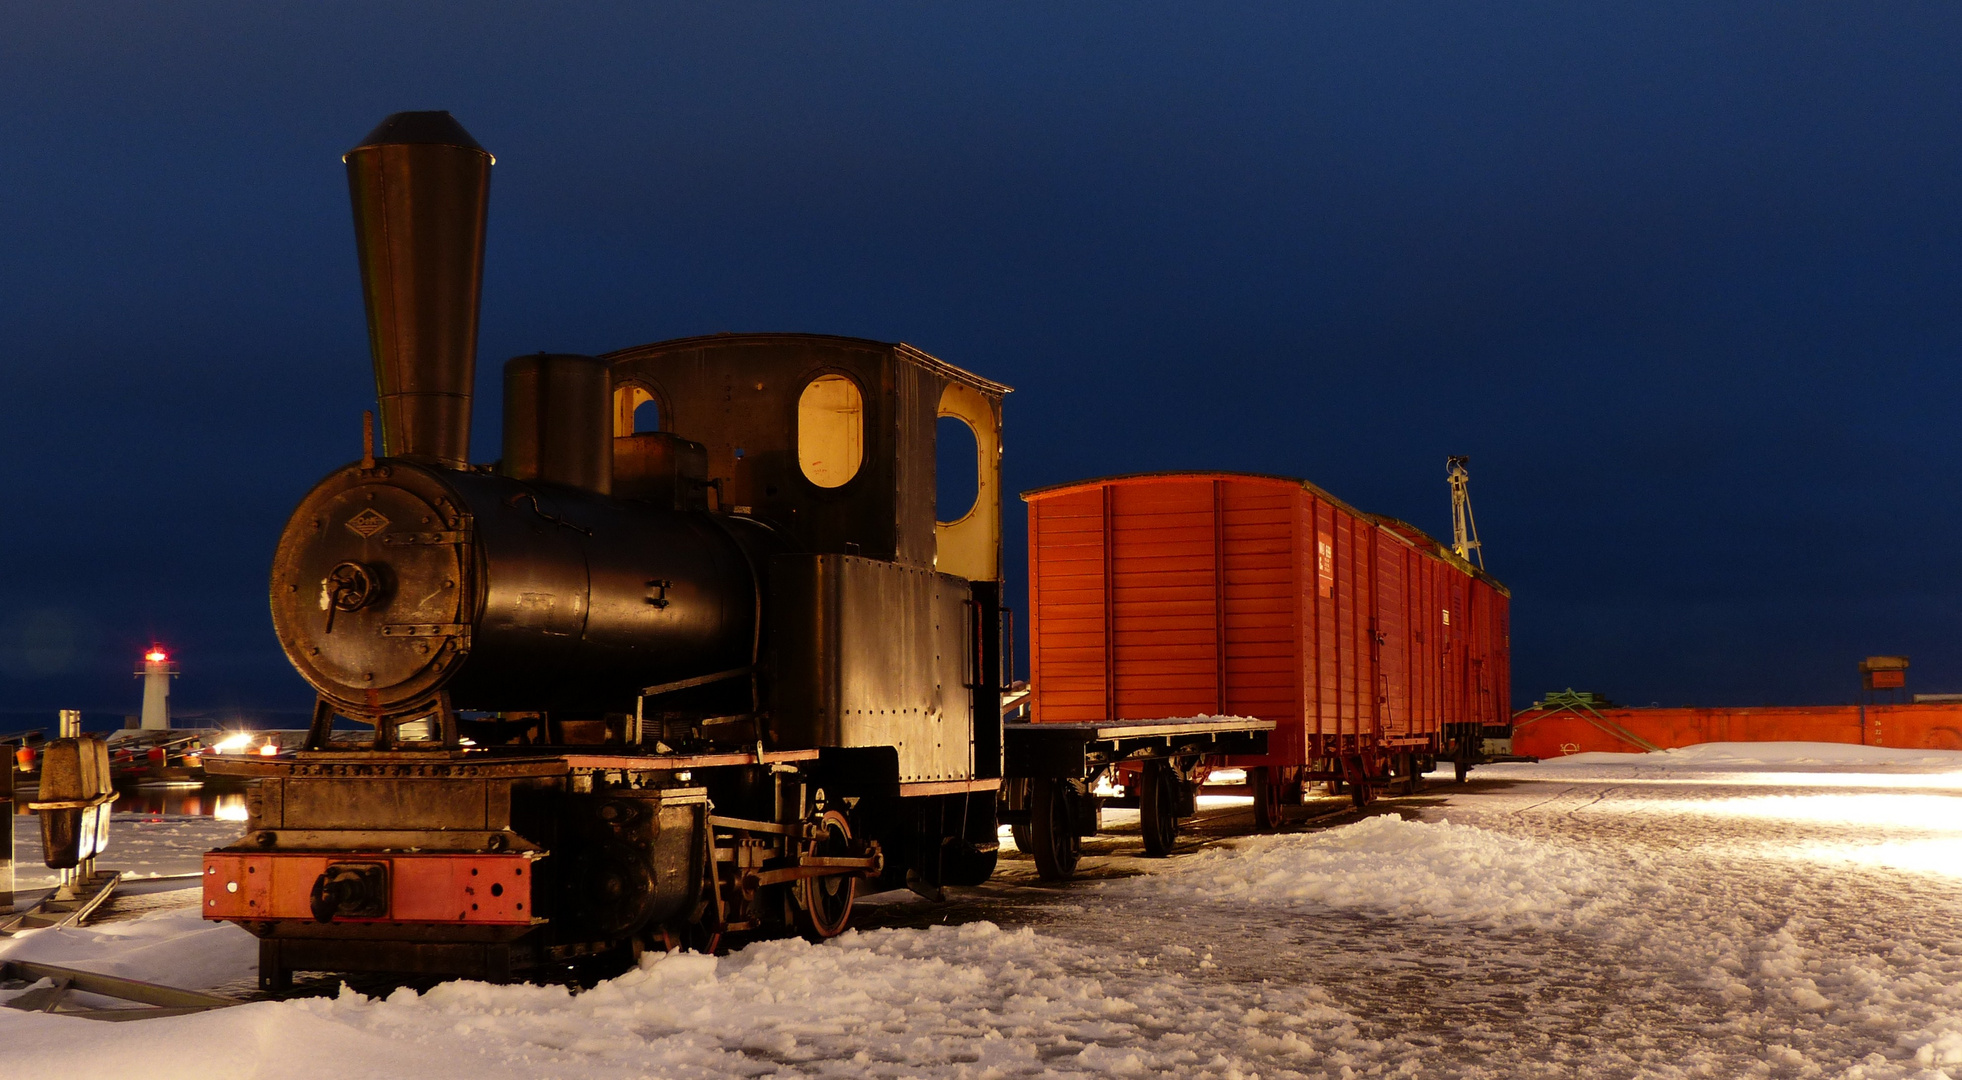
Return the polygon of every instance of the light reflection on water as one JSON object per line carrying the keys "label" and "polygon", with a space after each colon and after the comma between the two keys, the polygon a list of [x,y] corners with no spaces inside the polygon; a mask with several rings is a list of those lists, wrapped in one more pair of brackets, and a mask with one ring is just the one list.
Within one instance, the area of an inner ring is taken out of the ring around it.
{"label": "light reflection on water", "polygon": [[223,820],[245,820],[246,796],[238,791],[215,792],[196,788],[141,788],[121,793],[114,806],[114,810],[120,812],[191,816],[211,816]]}

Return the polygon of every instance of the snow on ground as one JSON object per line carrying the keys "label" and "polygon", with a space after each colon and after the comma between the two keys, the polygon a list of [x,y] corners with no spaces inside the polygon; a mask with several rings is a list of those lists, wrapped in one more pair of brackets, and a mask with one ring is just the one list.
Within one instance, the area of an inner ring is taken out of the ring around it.
{"label": "snow on ground", "polygon": [[[1153,863],[1143,877],[1035,887],[1022,860],[1007,861],[1000,881],[945,906],[885,905],[878,919],[957,921],[857,931],[819,947],[796,941],[757,944],[728,957],[664,956],[582,995],[555,988],[450,983],[428,992],[256,1004],[197,1016],[115,1026],[0,1010],[0,1072],[10,1079],[72,1074],[75,1039],[87,1039],[93,1069],[166,1078],[286,1075],[470,1077],[1033,1076],[1821,1077],[1842,1080],[1956,1080],[1962,1061],[1962,755],[1754,743],[1651,755],[1579,755],[1553,763],[1482,768],[1465,787],[1442,783],[1349,825],[1234,841]],[[249,975],[253,950],[242,932],[171,912],[92,930],[26,934],[9,946],[43,959],[211,986]]]}
{"label": "snow on ground", "polygon": [[123,977],[193,989],[215,988],[235,981],[255,970],[257,958],[256,940],[236,925],[203,921],[198,910],[198,890],[183,890],[183,905],[138,919],[70,929],[34,931],[0,940],[0,959],[33,960]]}
{"label": "snow on ground", "polygon": [[[109,846],[96,862],[99,869],[123,871],[129,877],[151,877],[198,873],[202,867],[202,852],[237,841],[244,828],[241,822],[210,817],[133,813],[113,813]],[[15,815],[11,820],[14,828],[16,889],[23,892],[55,887],[57,873],[44,867],[38,819],[28,815]]]}
{"label": "snow on ground", "polygon": [[1445,821],[1433,824],[1382,815],[1337,828],[1301,834],[1252,837],[1175,862],[1166,872],[1109,883],[1110,890],[1182,901],[1280,903],[1298,910],[1357,909],[1388,917],[1449,920],[1495,926],[1555,926],[1592,915],[1617,870],[1568,849]]}
{"label": "snow on ground", "polygon": [[120,1065],[156,1080],[244,1075],[274,1061],[288,1077],[399,1076],[412,1060],[429,1076],[973,1076],[1184,1075],[1198,1077],[1297,1076],[1332,1072],[1381,1059],[1385,1043],[1359,1035],[1357,1023],[1308,987],[1221,987],[1158,971],[1033,932],[977,923],[847,934],[821,946],[797,940],[761,943],[721,959],[692,954],[648,957],[640,968],[576,996],[561,988],[450,982],[421,995],[403,989],[379,1001],[344,990],[339,998],[256,1004],[197,1017],[106,1027],[84,1021],[0,1012],[0,1061],[19,1079],[72,1075],[77,1035],[91,1039],[91,1070],[115,1075]]}

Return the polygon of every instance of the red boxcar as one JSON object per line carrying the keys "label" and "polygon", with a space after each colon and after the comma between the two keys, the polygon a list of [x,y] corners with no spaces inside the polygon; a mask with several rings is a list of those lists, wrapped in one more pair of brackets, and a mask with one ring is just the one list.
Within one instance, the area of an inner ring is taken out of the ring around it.
{"label": "red boxcar", "polygon": [[1035,490],[1022,496],[1029,503],[1032,723],[1139,720],[1209,714],[1250,716],[1277,722],[1265,757],[1232,760],[1247,767],[1262,824],[1270,827],[1307,782],[1346,784],[1360,804],[1373,787],[1451,758],[1467,769],[1481,749],[1483,729],[1509,719],[1509,592],[1502,585],[1408,523],[1357,511],[1305,480],[1235,473],[1165,473],[1104,478]]}

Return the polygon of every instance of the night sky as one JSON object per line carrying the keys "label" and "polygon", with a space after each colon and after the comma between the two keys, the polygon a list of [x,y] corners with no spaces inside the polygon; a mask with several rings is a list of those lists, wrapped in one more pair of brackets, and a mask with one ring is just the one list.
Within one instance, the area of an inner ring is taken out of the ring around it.
{"label": "night sky", "polygon": [[[1009,491],[1120,471],[1207,468],[1303,475],[1355,505],[1449,534],[1445,456],[1466,453],[1489,569],[1514,590],[1515,704],[1569,685],[1638,705],[1852,701],[1861,655],[1908,653],[1912,691],[1962,691],[1962,561],[1956,555],[1962,387],[1962,9],[1951,5],[1419,5],[1343,5],[654,5],[548,10],[543,5],[0,5],[0,442],[11,479],[0,524],[0,731],[51,722],[56,707],[134,714],[137,654],[156,637],[177,653],[179,711],[299,713],[312,699],[273,642],[264,591],[273,542],[291,506],[327,470],[358,455],[360,415],[373,395],[341,154],[390,111],[447,108],[495,155],[473,457],[497,456],[499,366],[519,352],[590,352],[722,330],[812,331],[903,341],[1017,388],[1006,404]],[[1021,593],[1023,517],[1010,503],[1012,591]]]}

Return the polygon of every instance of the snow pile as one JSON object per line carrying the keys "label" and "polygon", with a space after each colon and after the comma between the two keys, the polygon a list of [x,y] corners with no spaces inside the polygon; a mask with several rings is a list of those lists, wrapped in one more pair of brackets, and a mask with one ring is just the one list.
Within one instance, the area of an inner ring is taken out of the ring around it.
{"label": "snow pile", "polygon": [[1099,1076],[1284,1077],[1340,1073],[1409,1054],[1408,1048],[1363,1037],[1356,1021],[1311,989],[1208,984],[1033,932],[976,924],[848,934],[820,946],[797,940],[760,943],[730,956],[650,955],[638,969],[577,995],[558,987],[449,982],[420,995],[405,989],[379,1001],[344,990],[339,998],[253,1005],[187,1018],[76,1028],[82,1021],[0,1012],[0,1039],[10,1080],[72,1075],[75,1032],[91,1038],[91,1068],[112,1074],[125,1067],[152,1080],[195,1080],[274,1069],[285,1078],[420,1074],[426,1078],[640,1076],[691,1078],[738,1076]]}
{"label": "snow pile", "polygon": [[235,924],[208,922],[200,918],[195,892],[186,892],[186,906],[158,912],[137,919],[81,928],[33,930],[0,941],[0,958],[37,961],[133,979],[195,989],[215,987],[254,975],[257,961],[256,939]]}
{"label": "snow pile", "polygon": [[1591,861],[1567,846],[1444,822],[1428,823],[1381,815],[1339,828],[1303,834],[1254,837],[1179,860],[1163,873],[1109,883],[1107,887],[1127,894],[1360,910],[1386,915],[1486,925],[1548,927],[1588,919],[1606,902],[1607,875]]}
{"label": "snow pile", "polygon": [[791,940],[758,944],[722,960],[691,954],[649,958],[642,968],[574,998],[557,989],[451,983],[419,996],[401,991],[383,1003],[351,998],[317,1007],[367,1031],[408,1037],[429,1029],[468,1030],[484,1039],[486,1056],[566,1072],[577,1062],[639,1066],[658,1061],[668,1076],[722,1076],[776,1069],[871,1076],[917,1075],[921,1070],[1000,1077],[1061,1072],[1222,1076],[1329,1065],[1331,1043],[1356,1040],[1353,1020],[1315,1002],[1201,992],[1179,976],[1131,977],[1114,986],[1105,965],[1054,939],[976,922],[962,926],[845,935],[824,947]]}

